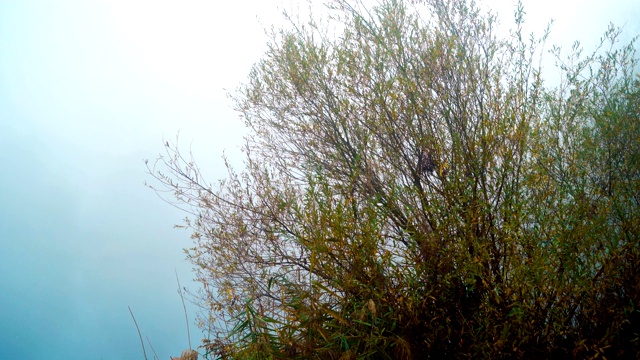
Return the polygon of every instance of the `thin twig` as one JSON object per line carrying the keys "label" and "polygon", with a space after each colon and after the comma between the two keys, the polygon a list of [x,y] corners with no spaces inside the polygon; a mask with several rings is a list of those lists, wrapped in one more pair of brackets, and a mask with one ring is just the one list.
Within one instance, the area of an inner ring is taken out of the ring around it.
{"label": "thin twig", "polygon": [[189,348],[191,351],[192,349],[190,336],[189,323],[184,298],[180,284],[177,272],[177,271],[174,267],[174,270],[176,277],[178,285],[178,291],[181,298],[182,303],[184,312],[186,325],[187,329]]}
{"label": "thin twig", "polygon": [[154,360],[159,360],[159,359],[155,350],[149,338],[148,337],[147,335],[146,338],[153,352],[154,356]]}
{"label": "thin twig", "polygon": [[130,307],[128,305],[129,311],[132,317],[138,333],[141,343],[145,360],[149,360],[147,358],[146,351],[142,337],[136,320]]}

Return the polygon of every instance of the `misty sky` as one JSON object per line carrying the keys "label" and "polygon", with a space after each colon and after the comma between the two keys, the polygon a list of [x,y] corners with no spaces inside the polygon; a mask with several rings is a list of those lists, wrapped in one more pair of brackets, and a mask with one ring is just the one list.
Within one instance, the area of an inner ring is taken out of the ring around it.
{"label": "misty sky", "polygon": [[[279,22],[279,0],[222,2],[189,0],[176,1],[102,0],[0,0],[0,359],[143,359],[139,339],[126,306],[131,306],[142,331],[149,338],[161,360],[188,348],[184,318],[174,273],[176,268],[184,286],[197,290],[181,249],[190,245],[188,232],[172,229],[185,215],[170,207],[142,184],[147,180],[143,159],[153,160],[162,150],[163,139],[174,139],[179,130],[183,149],[190,147],[211,181],[225,175],[220,156],[224,150],[235,164],[241,164],[240,149],[244,128],[226,95],[240,84],[266,47],[263,27]],[[640,4],[636,0],[592,1],[530,1],[525,1],[529,27],[540,31],[551,17],[556,19],[549,42],[568,45],[577,38],[590,48],[611,22],[625,26],[625,39],[640,33]],[[498,7],[507,23],[513,10],[513,2],[493,0],[488,3]],[[203,335],[192,325],[192,341],[196,345]],[[189,317],[193,324],[195,307],[189,306]]]}

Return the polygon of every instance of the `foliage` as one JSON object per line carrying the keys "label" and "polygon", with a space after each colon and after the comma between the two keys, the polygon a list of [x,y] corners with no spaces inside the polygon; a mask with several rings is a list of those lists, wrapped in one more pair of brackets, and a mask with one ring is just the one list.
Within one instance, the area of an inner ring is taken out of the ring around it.
{"label": "foliage", "polygon": [[466,0],[426,0],[411,5],[399,0],[383,0],[373,9],[339,0],[330,3],[331,17],[325,21],[291,22],[291,26],[274,32],[268,50],[234,100],[248,127],[245,170],[237,174],[227,163],[228,177],[214,186],[205,182],[194,160],[183,157],[176,145],[167,143],[167,156],[149,170],[193,216],[185,220],[195,244],[187,253],[203,286],[201,302],[207,313],[200,321],[215,335],[203,345],[209,356],[224,358],[320,358],[324,359],[391,358],[635,357],[640,351],[640,239],[640,83],[633,43],[621,47],[617,41],[619,30],[611,27],[594,53],[584,57],[577,42],[567,57],[557,47],[550,50],[562,79],[555,87],[544,83],[540,65],[545,37],[527,37],[522,33],[523,11],[519,5],[510,36],[498,36],[495,17]]}

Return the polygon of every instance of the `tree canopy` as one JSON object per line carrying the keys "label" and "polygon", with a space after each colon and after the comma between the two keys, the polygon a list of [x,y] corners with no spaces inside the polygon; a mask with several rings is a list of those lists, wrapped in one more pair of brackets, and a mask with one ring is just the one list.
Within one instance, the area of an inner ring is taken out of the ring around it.
{"label": "tree canopy", "polygon": [[[245,167],[238,172],[228,165],[228,177],[214,184],[206,182],[193,158],[183,156],[176,144],[166,143],[166,152],[148,171],[161,182],[156,190],[170,190],[178,204],[191,214],[184,225],[192,229],[193,246],[186,251],[202,287],[198,298],[204,310],[199,324],[212,335],[201,346],[207,357],[228,359],[257,358],[377,359],[448,358],[633,357],[640,353],[640,82],[634,44],[619,44],[619,29],[609,28],[595,53],[583,55],[577,43],[567,54],[556,47],[544,50],[546,32],[539,37],[522,33],[524,11],[519,5],[512,31],[506,35],[496,31],[496,17],[466,0],[380,0],[374,8],[343,0],[329,2],[329,18],[315,18],[273,31],[267,50],[233,100],[247,127]],[[548,55],[555,59],[556,69],[541,69],[540,60]],[[561,76],[558,84],[547,85],[544,75],[553,70]]]}

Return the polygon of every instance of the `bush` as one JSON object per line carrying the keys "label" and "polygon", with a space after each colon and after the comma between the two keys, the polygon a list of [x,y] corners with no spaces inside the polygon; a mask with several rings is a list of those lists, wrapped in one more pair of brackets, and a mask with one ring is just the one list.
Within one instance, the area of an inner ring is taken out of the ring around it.
{"label": "bush", "polygon": [[203,344],[209,356],[221,358],[299,358],[342,359],[618,357],[636,357],[640,352],[640,241],[640,81],[633,44],[618,46],[619,29],[610,28],[595,53],[583,57],[577,44],[568,56],[552,48],[562,80],[558,86],[545,85],[539,63],[546,34],[539,38],[522,35],[523,11],[520,5],[510,36],[498,36],[495,17],[465,0],[426,0],[411,5],[399,0],[383,0],[371,10],[338,0],[331,3],[331,16],[324,21],[312,20],[273,32],[268,50],[234,98],[248,128],[245,169],[238,174],[228,165],[229,175],[216,186],[207,185],[193,159],[184,159],[176,145],[167,144],[167,154],[149,170],[193,215],[185,224],[193,230],[194,247],[187,251],[202,285],[201,303],[207,313],[200,322],[215,335]]}

